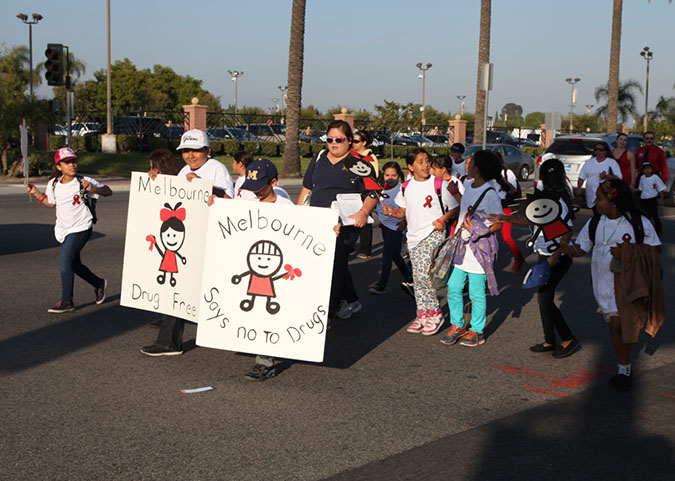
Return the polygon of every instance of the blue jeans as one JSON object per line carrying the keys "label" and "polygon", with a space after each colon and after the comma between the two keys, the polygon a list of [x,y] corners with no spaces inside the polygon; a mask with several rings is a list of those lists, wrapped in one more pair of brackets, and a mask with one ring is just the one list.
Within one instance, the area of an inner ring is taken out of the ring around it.
{"label": "blue jeans", "polygon": [[74,275],[78,276],[96,288],[103,287],[103,280],[91,272],[89,268],[82,264],[80,257],[80,253],[83,248],[92,235],[92,227],[87,230],[80,232],[68,234],[62,244],[59,264],[62,287],[62,295],[61,300],[65,303],[69,303],[73,301],[73,293]]}
{"label": "blue jeans", "polygon": [[451,323],[459,327],[464,325],[463,309],[464,305],[464,297],[463,295],[464,287],[467,277],[469,281],[469,295],[472,305],[471,329],[477,333],[482,333],[486,322],[486,274],[475,274],[466,272],[455,266],[448,280],[448,305]]}
{"label": "blue jeans", "polygon": [[387,286],[392,264],[392,262],[396,264],[405,281],[409,281],[412,276],[410,269],[401,255],[401,246],[403,238],[403,232],[393,230],[383,226],[382,228],[383,244],[381,274],[378,284],[385,287]]}

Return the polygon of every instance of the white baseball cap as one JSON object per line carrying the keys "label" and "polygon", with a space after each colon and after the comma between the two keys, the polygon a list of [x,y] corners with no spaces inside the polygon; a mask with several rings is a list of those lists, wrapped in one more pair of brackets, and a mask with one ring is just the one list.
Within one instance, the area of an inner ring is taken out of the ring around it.
{"label": "white baseball cap", "polygon": [[200,149],[204,147],[210,147],[209,139],[204,131],[198,129],[194,129],[186,132],[181,136],[181,141],[179,145],[176,150],[189,149]]}

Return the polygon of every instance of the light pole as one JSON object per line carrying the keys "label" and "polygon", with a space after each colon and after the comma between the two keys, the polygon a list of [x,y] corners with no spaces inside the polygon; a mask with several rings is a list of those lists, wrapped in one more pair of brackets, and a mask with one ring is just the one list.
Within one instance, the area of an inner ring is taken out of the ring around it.
{"label": "light pole", "polygon": [[649,77],[649,70],[650,62],[653,57],[653,53],[647,45],[639,54],[646,60],[646,72],[645,105],[645,111],[643,123],[645,133],[648,129],[648,99]]}
{"label": "light pole", "polygon": [[31,99],[33,96],[33,68],[32,45],[32,26],[38,23],[43,17],[39,14],[33,13],[32,16],[33,21],[29,21],[27,15],[23,13],[19,13],[17,16],[23,23],[29,25],[29,44],[30,66],[30,76],[29,81],[30,89],[30,93]]}
{"label": "light pole", "polygon": [[423,88],[422,89],[422,106],[420,109],[422,113],[421,121],[422,127],[420,133],[420,143],[422,142],[423,132],[425,124],[426,126],[425,111],[425,88],[426,72],[432,67],[432,63],[427,63],[425,68],[420,61],[416,66],[422,73],[418,77],[422,79]]}
{"label": "light pole", "polygon": [[271,99],[274,105],[274,111],[278,113],[279,111],[279,103],[278,105],[279,99],[277,98],[273,98]]}
{"label": "light pole", "polygon": [[565,81],[571,85],[571,92],[570,115],[570,125],[569,129],[571,133],[573,130],[573,112],[575,100],[575,90],[574,85],[580,81],[582,79],[578,78],[567,78]]}
{"label": "light pole", "polygon": [[235,116],[237,115],[238,107],[238,78],[242,76],[243,76],[244,72],[235,70],[233,71],[228,70],[229,75],[230,74],[235,85],[235,107],[234,112]]}
{"label": "light pole", "polygon": [[281,92],[281,113],[283,114],[285,100],[287,97],[286,90],[287,92],[288,88],[287,86],[281,87],[283,86],[278,86],[278,88]]}
{"label": "light pole", "polygon": [[464,111],[464,101],[463,101],[466,96],[464,95],[459,95],[455,97],[457,97],[460,103],[460,115],[462,115],[463,117]]}
{"label": "light pole", "polygon": [[587,104],[585,105],[587,109],[587,113],[590,113],[592,108],[594,107],[594,104]]}

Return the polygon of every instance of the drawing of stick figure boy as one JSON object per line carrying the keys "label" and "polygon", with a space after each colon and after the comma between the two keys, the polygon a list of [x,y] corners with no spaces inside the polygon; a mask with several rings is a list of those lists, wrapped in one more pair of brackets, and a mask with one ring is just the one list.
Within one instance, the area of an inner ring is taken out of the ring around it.
{"label": "drawing of stick figure boy", "polygon": [[[279,312],[280,308],[280,304],[271,300],[276,296],[273,282],[281,278],[295,278],[288,273],[284,273],[274,277],[274,276],[280,269],[283,263],[283,256],[281,251],[275,243],[267,240],[262,240],[253,244],[249,250],[247,257],[247,263],[249,270],[239,275],[232,276],[232,284],[239,284],[245,276],[250,275],[249,283],[247,293],[252,298],[242,300],[239,307],[244,311],[250,311],[253,307],[256,296],[262,296],[267,298],[266,307],[268,313],[275,314]],[[301,272],[296,269],[296,275]]]}
{"label": "drawing of stick figure boy", "polygon": [[[173,277],[178,270],[176,258],[179,257],[184,266],[187,262],[187,258],[177,253],[184,243],[185,237],[185,226],[183,222],[186,217],[186,212],[185,208],[180,208],[180,201],[173,209],[169,204],[165,204],[165,208],[160,210],[160,220],[163,222],[160,228],[160,241],[164,248],[164,253],[158,245],[156,250],[163,259],[159,268],[160,273],[157,278],[158,284],[165,284],[166,273],[170,273],[170,285],[175,288],[177,280]],[[150,235],[145,238],[150,242],[150,250],[158,244],[154,236]]]}

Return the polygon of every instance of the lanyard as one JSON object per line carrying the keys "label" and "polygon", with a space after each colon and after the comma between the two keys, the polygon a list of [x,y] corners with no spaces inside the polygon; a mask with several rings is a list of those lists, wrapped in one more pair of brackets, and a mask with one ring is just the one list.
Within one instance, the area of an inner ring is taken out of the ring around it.
{"label": "lanyard", "polygon": [[616,232],[621,223],[623,219],[623,217],[620,218],[614,230],[608,239],[606,239],[605,234],[605,227],[607,218],[605,215],[603,218],[603,243],[608,244],[611,239]]}

